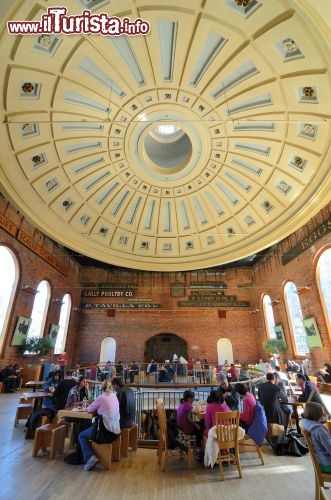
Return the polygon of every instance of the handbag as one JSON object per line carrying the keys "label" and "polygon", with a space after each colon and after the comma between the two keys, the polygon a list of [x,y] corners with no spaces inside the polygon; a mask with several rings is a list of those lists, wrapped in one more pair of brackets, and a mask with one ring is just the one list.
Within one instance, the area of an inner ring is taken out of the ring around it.
{"label": "handbag", "polygon": [[275,454],[275,455],[280,456],[285,455],[287,454],[287,450],[289,443],[290,439],[287,435],[283,435],[281,436],[272,436],[270,439],[270,444]]}
{"label": "handbag", "polygon": [[96,414],[95,420],[93,426],[92,433],[90,439],[94,442],[98,444],[103,444],[112,443],[117,440],[120,435],[108,430],[105,426],[103,420],[103,416],[98,414],[97,416]]}
{"label": "handbag", "polygon": [[270,443],[275,454],[279,456],[283,455],[287,455],[291,456],[300,457],[304,455],[309,451],[306,445],[301,439],[301,435],[291,433],[281,436],[271,436]]}

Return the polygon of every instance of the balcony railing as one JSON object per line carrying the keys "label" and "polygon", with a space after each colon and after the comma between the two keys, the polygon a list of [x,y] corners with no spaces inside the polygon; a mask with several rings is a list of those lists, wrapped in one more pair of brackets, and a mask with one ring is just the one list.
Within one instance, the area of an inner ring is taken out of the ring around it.
{"label": "balcony railing", "polygon": [[[155,373],[146,375],[146,365],[140,364],[138,372],[134,374],[134,382],[130,383],[129,372],[124,369],[122,374],[114,372],[114,376],[120,376],[123,382],[133,390],[135,396],[136,410],[136,420],[139,430],[139,439],[146,441],[158,441],[158,427],[156,409],[156,400],[162,398],[168,414],[175,411],[180,403],[184,390],[189,389],[194,391],[196,400],[206,401],[211,390],[219,386],[218,375],[213,367],[201,370],[185,371],[186,365],[178,365],[171,380],[162,381],[163,366],[159,364]],[[77,376],[84,373],[88,381],[90,390],[90,397],[94,399],[101,393],[103,379],[113,377],[113,370],[103,370],[104,364],[97,366],[81,368],[74,374]],[[249,386],[250,393],[256,394],[257,386],[265,380],[265,373],[254,366],[250,366],[240,378],[246,379],[237,381]]]}

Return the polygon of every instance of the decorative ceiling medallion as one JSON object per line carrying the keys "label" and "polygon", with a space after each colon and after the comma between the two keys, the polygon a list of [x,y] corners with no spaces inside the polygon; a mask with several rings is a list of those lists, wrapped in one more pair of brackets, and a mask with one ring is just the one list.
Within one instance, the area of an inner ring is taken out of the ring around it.
{"label": "decorative ceiling medallion", "polygon": [[19,97],[22,99],[38,99],[39,97],[40,92],[41,84],[36,82],[25,81],[20,83],[19,92]]}
{"label": "decorative ceiling medallion", "polygon": [[33,50],[47,56],[51,57],[55,55],[55,53],[62,41],[61,38],[51,34],[43,34],[37,38],[37,40],[33,47]]}

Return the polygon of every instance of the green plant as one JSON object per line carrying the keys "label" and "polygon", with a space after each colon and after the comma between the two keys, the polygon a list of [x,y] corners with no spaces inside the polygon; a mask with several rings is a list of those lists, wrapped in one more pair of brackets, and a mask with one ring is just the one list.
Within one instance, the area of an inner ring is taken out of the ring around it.
{"label": "green plant", "polygon": [[282,339],[271,338],[273,339],[268,339],[263,342],[263,348],[267,353],[272,354],[282,354],[286,352],[287,348],[285,341]]}
{"label": "green plant", "polygon": [[33,336],[31,337],[27,337],[24,341],[19,347],[19,350],[23,353],[36,354],[42,357],[47,355],[51,349],[52,345],[51,340],[47,337],[41,337]]}

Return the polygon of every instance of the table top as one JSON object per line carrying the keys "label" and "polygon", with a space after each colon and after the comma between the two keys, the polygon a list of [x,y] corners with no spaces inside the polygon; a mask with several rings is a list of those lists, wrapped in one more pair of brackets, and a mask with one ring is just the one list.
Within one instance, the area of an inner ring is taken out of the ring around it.
{"label": "table top", "polygon": [[44,383],[44,381],[37,380],[35,381],[30,381],[26,382],[25,386],[27,387],[42,386]]}
{"label": "table top", "polygon": [[288,399],[285,403],[285,401],[280,401],[280,404],[285,404],[290,405],[295,407],[296,406],[304,406],[305,404],[305,402],[298,401],[298,400],[292,397],[288,397]]}
{"label": "table top", "polygon": [[92,413],[87,413],[89,412],[80,409],[70,408],[65,408],[67,409],[59,410],[57,414],[59,418],[60,417],[68,417],[82,419],[92,419],[93,415]]}
{"label": "table top", "polygon": [[20,397],[22,397],[26,399],[37,398],[42,398],[46,396],[48,394],[43,391],[37,391],[35,392],[25,392],[20,394]]}

